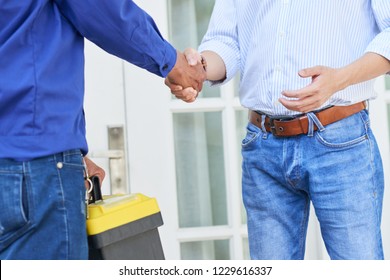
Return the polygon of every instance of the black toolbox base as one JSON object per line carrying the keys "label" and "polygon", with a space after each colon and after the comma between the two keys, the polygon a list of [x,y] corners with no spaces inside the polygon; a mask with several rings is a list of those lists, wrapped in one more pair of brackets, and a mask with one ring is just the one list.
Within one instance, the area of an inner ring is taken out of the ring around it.
{"label": "black toolbox base", "polygon": [[89,260],[101,260],[105,259],[110,260],[163,260],[165,259],[161,242],[157,227],[163,224],[161,213],[157,213],[152,215],[119,227],[107,231],[100,234],[94,235],[88,237],[89,247]]}

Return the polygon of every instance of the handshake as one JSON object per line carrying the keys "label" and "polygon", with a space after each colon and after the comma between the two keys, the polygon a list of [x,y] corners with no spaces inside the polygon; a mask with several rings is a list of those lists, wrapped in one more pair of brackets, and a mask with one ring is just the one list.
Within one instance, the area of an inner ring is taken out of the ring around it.
{"label": "handshake", "polygon": [[186,102],[191,102],[195,101],[200,91],[202,90],[203,84],[207,77],[206,72],[206,62],[204,59],[196,50],[188,48],[182,53],[177,50],[177,57],[176,64],[168,75],[165,80],[165,84],[169,87],[171,91],[177,98],[182,100]]}

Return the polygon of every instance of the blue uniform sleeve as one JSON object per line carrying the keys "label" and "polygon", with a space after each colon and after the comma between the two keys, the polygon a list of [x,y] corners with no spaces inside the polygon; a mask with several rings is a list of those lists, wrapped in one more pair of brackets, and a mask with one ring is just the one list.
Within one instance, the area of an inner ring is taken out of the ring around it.
{"label": "blue uniform sleeve", "polygon": [[164,77],[169,73],[176,63],[176,49],[164,39],[160,33],[153,19],[143,10],[130,0],[66,0],[54,0],[62,14],[75,28],[80,34],[106,51],[127,61],[159,76]]}

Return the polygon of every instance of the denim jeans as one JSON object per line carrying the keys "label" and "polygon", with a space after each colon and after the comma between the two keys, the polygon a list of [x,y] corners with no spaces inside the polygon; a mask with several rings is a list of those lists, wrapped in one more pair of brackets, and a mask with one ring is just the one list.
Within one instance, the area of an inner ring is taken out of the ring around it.
{"label": "denim jeans", "polygon": [[313,136],[303,135],[291,137],[276,137],[249,123],[246,136],[242,143],[243,168],[243,198],[247,213],[249,242],[251,259],[304,259],[305,244],[310,205],[311,200],[320,224],[322,237],[331,259],[384,259],[381,236],[381,222],[384,181],[382,163],[377,145],[369,125],[369,114],[364,110],[347,118],[326,126],[324,130],[314,132]]}
{"label": "denim jeans", "polygon": [[6,159],[0,159],[0,259],[87,259],[88,255],[85,215],[85,192],[82,155],[78,149],[46,157],[24,162],[19,162]]}

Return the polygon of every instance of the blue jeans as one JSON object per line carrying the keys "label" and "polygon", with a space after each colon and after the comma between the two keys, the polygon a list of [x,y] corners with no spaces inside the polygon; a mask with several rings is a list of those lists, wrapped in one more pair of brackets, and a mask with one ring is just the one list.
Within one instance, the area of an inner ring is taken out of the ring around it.
{"label": "blue jeans", "polygon": [[247,213],[249,242],[251,258],[256,259],[304,259],[305,244],[310,205],[311,200],[320,224],[322,236],[329,255],[333,259],[384,259],[381,236],[381,222],[384,181],[382,163],[377,145],[369,125],[368,111],[364,110],[347,118],[326,126],[323,131],[316,131],[312,137],[305,135],[281,138],[265,132],[252,124],[248,124],[246,136],[242,143],[243,169],[243,198]]}
{"label": "blue jeans", "polygon": [[19,162],[0,158],[0,259],[88,259],[88,249],[85,218],[85,192],[82,156],[80,150],[73,150],[25,162]]}

